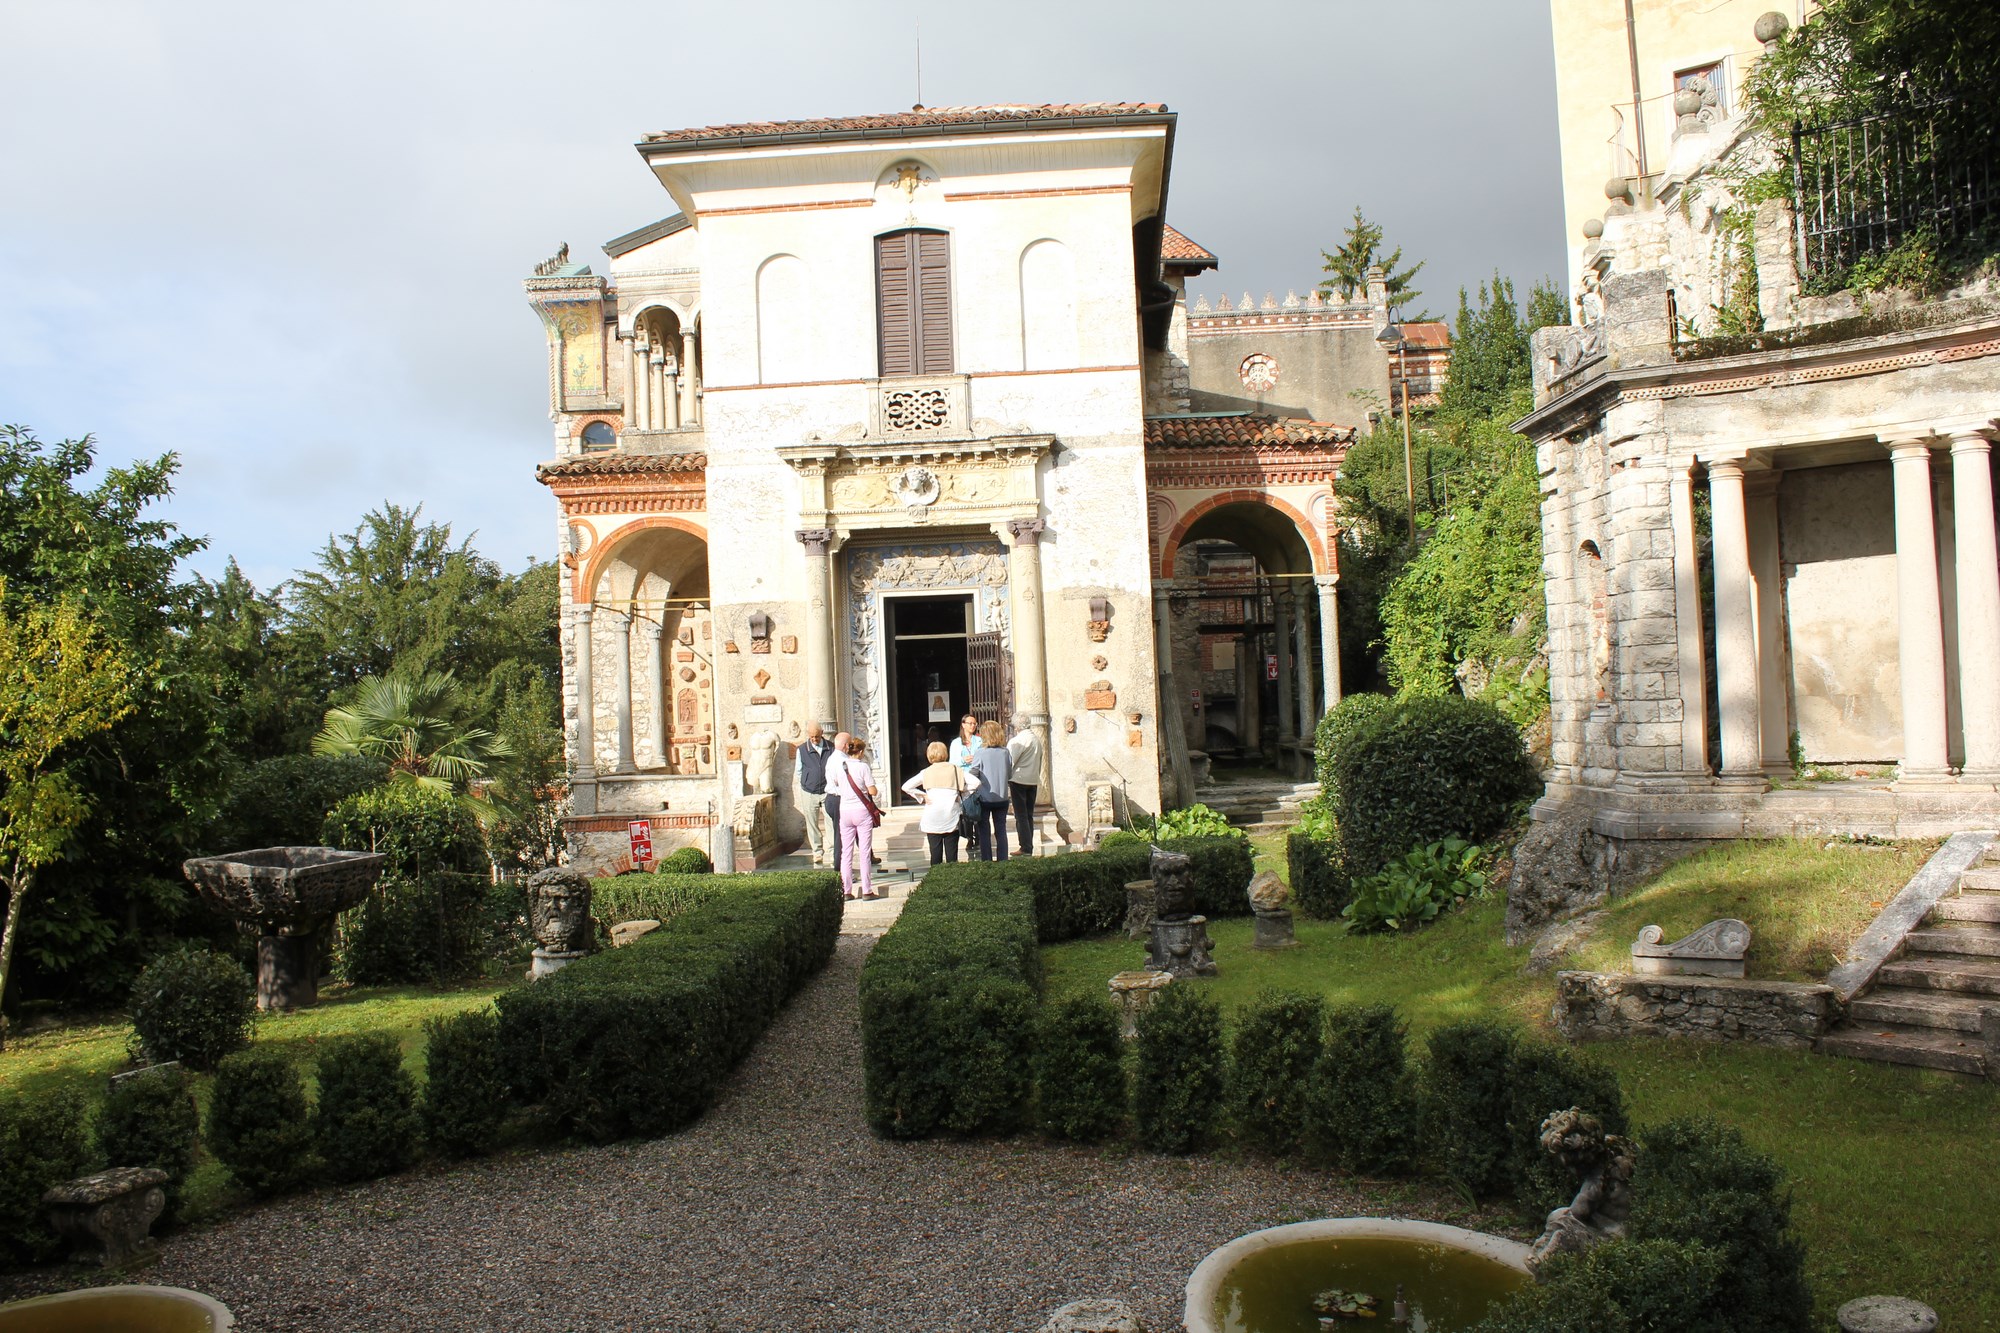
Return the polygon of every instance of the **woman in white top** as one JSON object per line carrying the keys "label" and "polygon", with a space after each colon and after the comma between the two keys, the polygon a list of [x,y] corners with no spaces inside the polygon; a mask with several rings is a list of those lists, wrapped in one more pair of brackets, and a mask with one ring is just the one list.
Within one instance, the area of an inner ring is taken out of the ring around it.
{"label": "woman in white top", "polygon": [[969,774],[972,756],[982,748],[983,742],[978,733],[978,718],[970,712],[961,718],[959,735],[950,743],[948,760]]}
{"label": "woman in white top", "polygon": [[960,803],[968,788],[967,776],[958,766],[948,761],[949,751],[943,743],[931,742],[926,749],[927,767],[911,777],[901,789],[925,807],[919,819],[919,826],[926,835],[931,865],[958,860]]}

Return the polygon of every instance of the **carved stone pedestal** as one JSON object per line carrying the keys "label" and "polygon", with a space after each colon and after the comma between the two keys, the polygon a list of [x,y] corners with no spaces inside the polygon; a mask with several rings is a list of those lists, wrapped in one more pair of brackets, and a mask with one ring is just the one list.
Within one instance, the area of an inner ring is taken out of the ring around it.
{"label": "carved stone pedestal", "polygon": [[317,931],[306,933],[266,934],[259,936],[257,948],[257,1007],[263,1011],[287,1010],[314,1005],[317,998],[318,964]]}
{"label": "carved stone pedestal", "polygon": [[1147,967],[1152,970],[1170,973],[1177,978],[1215,976],[1218,969],[1211,956],[1212,943],[1206,933],[1206,916],[1195,915],[1177,920],[1155,920],[1150,927],[1151,935]]}
{"label": "carved stone pedestal", "polygon": [[1294,934],[1294,915],[1289,909],[1279,908],[1271,910],[1258,910],[1254,912],[1254,929],[1252,947],[1263,950],[1281,950],[1299,946]]}
{"label": "carved stone pedestal", "polygon": [[1154,882],[1149,879],[1128,882],[1125,884],[1127,911],[1123,926],[1127,939],[1140,940],[1147,939],[1154,916]]}
{"label": "carved stone pedestal", "polygon": [[531,981],[537,981],[552,975],[570,963],[588,955],[586,950],[553,950],[537,946],[531,953],[531,967],[526,977]]}
{"label": "carved stone pedestal", "polygon": [[147,1263],[157,1259],[157,1249],[150,1233],[151,1224],[165,1211],[167,1172],[154,1168],[120,1167],[64,1183],[47,1191],[42,1201],[54,1229],[73,1244],[72,1261],[115,1269]]}
{"label": "carved stone pedestal", "polygon": [[1135,1040],[1137,1035],[1136,1022],[1140,1013],[1151,1004],[1154,997],[1174,980],[1172,974],[1156,971],[1137,970],[1118,973],[1110,979],[1109,987],[1112,998],[1120,1010],[1122,1036],[1127,1040]]}

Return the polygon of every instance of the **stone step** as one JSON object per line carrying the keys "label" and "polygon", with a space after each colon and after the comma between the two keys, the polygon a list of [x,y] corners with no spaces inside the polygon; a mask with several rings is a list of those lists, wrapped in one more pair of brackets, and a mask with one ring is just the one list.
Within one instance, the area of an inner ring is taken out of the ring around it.
{"label": "stone step", "polygon": [[1910,956],[1963,956],[2000,958],[2000,927],[1982,922],[1950,922],[1911,931],[1905,938]]}
{"label": "stone step", "polygon": [[1861,1028],[1877,1025],[1897,1025],[1978,1033],[1982,1011],[1991,1006],[1992,1000],[1982,997],[1899,987],[1876,988],[1851,1003],[1848,1011],[1851,1024]]}
{"label": "stone step", "polygon": [[1985,1061],[1978,1040],[1947,1030],[1886,1025],[1869,1027],[1844,1027],[1825,1036],[1817,1049],[1826,1054],[1923,1067],[1977,1076],[1984,1073]]}
{"label": "stone step", "polygon": [[2000,893],[2000,865],[1980,864],[1961,873],[1960,886],[1962,890]]}
{"label": "stone step", "polygon": [[2000,923],[2000,894],[1980,893],[1963,893],[1940,900],[1932,909],[1929,920],[1937,921],[1960,921]]}
{"label": "stone step", "polygon": [[1950,956],[1905,957],[1884,964],[1875,977],[1877,984],[1884,986],[1904,986],[1934,990],[1986,995],[2000,995],[2000,960]]}

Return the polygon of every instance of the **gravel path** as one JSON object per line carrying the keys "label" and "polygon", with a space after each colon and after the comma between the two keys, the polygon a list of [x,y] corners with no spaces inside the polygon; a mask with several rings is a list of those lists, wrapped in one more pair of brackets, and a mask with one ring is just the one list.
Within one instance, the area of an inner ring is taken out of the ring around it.
{"label": "gravel path", "polygon": [[[1457,1202],[1428,1189],[1356,1189],[1351,1182],[1253,1161],[1171,1158],[1022,1141],[888,1143],[872,1137],[862,1119],[856,984],[873,932],[842,936],[834,962],[788,1007],[703,1122],[662,1141],[516,1156],[286,1200],[169,1239],[161,1262],[141,1280],[201,1289],[231,1306],[247,1333],[331,1333],[335,1330],[787,1330],[1032,1333],[1055,1306],[1092,1294],[1131,1301],[1156,1333],[1177,1329],[1184,1281],[1207,1250],[1245,1231],[1280,1222],[1369,1211],[1458,1218]],[[24,1285],[44,1290],[76,1284],[76,1270],[35,1275]]]}

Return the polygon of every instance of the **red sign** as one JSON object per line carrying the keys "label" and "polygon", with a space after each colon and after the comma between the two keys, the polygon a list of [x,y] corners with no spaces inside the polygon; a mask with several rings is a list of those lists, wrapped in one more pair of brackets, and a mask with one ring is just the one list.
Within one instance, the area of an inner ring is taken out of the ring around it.
{"label": "red sign", "polygon": [[642,866],[650,863],[653,859],[650,819],[628,821],[628,833],[631,851],[631,858],[635,866]]}
{"label": "red sign", "polygon": [[1265,664],[1265,676],[1268,681],[1277,681],[1279,677],[1278,659],[1276,654],[1267,654]]}

